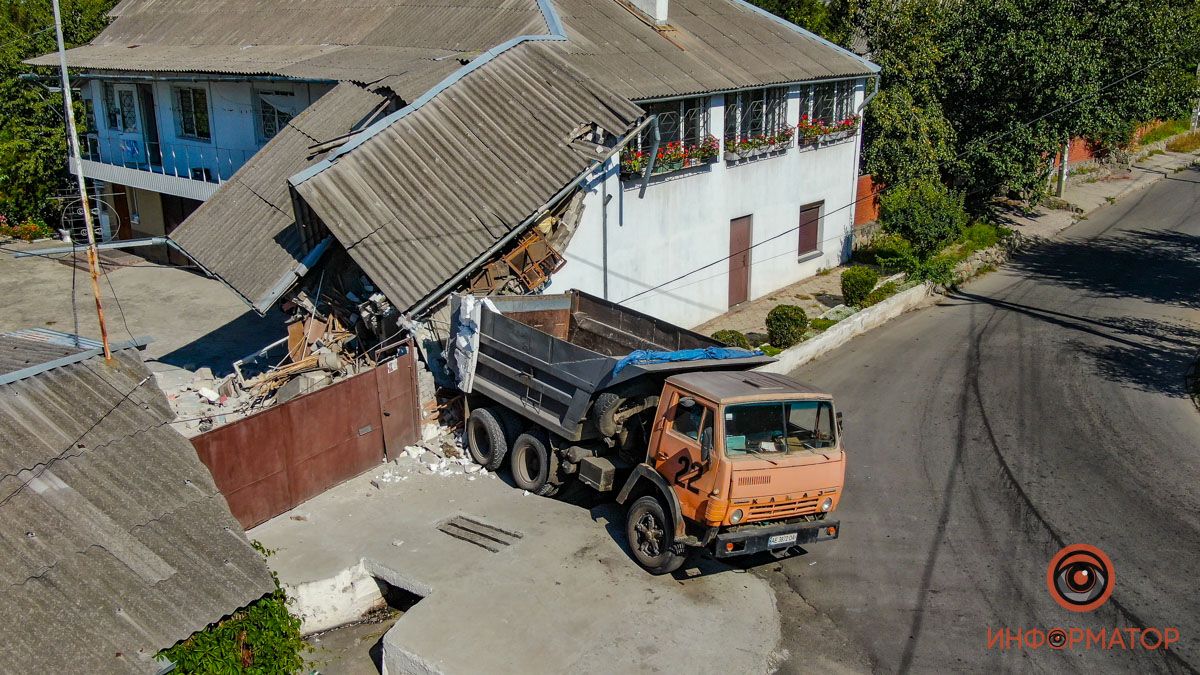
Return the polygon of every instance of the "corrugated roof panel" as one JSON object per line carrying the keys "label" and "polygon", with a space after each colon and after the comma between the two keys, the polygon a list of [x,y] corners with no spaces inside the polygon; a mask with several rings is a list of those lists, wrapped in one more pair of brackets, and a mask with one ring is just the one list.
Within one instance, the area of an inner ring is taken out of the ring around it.
{"label": "corrugated roof panel", "polygon": [[117,352],[112,363],[96,357],[0,386],[0,582],[6,589],[0,598],[0,631],[5,637],[5,668],[17,672],[157,672],[162,664],[153,661],[154,654],[271,591],[274,585],[266,566],[248,542],[190,443],[167,424],[175,415],[135,350]]}
{"label": "corrugated roof panel", "polygon": [[181,247],[255,306],[262,304],[269,292],[296,267],[301,256],[298,233],[293,226],[294,215],[287,178],[310,164],[314,159],[312,145],[348,134],[370,113],[385,103],[385,98],[354,85],[342,83],[323,96],[292,120],[169,236]]}
{"label": "corrugated roof panel", "polygon": [[401,308],[411,307],[477,258],[507,232],[525,220],[591,163],[565,144],[568,135],[578,124],[596,122],[618,136],[632,126],[643,111],[571,69],[549,45],[527,43],[513,48],[474,71],[418,109],[395,122],[295,188],[373,281]]}
{"label": "corrugated roof panel", "polygon": [[[414,67],[414,61],[458,52],[469,56],[522,34],[545,34],[547,27],[535,0],[432,0],[358,0],[352,5],[323,0],[222,0],[210,3],[193,0],[126,0],[110,26],[91,45],[68,51],[71,65],[106,70],[272,74],[300,78],[368,82],[395,76],[405,100],[413,100],[437,81],[434,72]],[[676,28],[671,38],[688,49],[682,61],[674,44],[613,0],[553,0],[566,25],[570,53],[600,55],[614,60],[634,56],[651,76],[627,76],[601,59],[569,58],[583,73],[634,99],[684,95],[830,77],[864,75],[872,71],[862,61],[807,34],[794,30],[731,0],[671,0],[669,23]],[[55,56],[49,55],[29,61],[37,65],[56,66]],[[412,48],[427,50],[418,56]]]}

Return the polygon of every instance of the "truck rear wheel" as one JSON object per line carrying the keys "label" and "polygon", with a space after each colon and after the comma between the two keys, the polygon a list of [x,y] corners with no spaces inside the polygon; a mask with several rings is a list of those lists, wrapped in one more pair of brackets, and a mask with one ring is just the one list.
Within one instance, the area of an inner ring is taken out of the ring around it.
{"label": "truck rear wheel", "polygon": [[508,451],[508,445],[502,425],[496,412],[489,407],[472,409],[466,425],[467,446],[473,460],[489,470],[496,470],[502,463]]}
{"label": "truck rear wheel", "polygon": [[685,561],[687,556],[676,552],[674,541],[674,528],[667,516],[660,500],[651,494],[635,500],[627,512],[626,534],[633,557],[645,569],[656,576],[676,571]]}
{"label": "truck rear wheel", "polygon": [[517,437],[512,447],[511,467],[513,480],[517,487],[540,496],[551,496],[557,492],[558,486],[551,483],[551,478],[556,472],[557,459],[554,455],[547,438],[539,432],[526,432]]}

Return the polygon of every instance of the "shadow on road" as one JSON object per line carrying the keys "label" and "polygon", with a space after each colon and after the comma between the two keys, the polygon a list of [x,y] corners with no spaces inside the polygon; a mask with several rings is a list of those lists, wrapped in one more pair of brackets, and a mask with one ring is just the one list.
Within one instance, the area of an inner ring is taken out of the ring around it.
{"label": "shadow on road", "polygon": [[1069,239],[1048,242],[1012,259],[1011,266],[1016,272],[1034,279],[1075,289],[1103,297],[1122,298],[1135,298],[1155,303],[1172,304],[1189,308],[1200,308],[1200,295],[1197,291],[1197,281],[1200,277],[1200,237],[1182,232],[1138,229],[1090,239]]}
{"label": "shadow on road", "polygon": [[1122,316],[1093,319],[1018,303],[1009,302],[959,290],[951,293],[948,297],[963,301],[990,305],[997,308],[1014,312],[1083,334],[1068,342],[1074,350],[1089,359],[1101,377],[1144,391],[1182,398],[1190,395],[1185,375],[1200,350],[1200,330],[1191,325],[1170,321]]}

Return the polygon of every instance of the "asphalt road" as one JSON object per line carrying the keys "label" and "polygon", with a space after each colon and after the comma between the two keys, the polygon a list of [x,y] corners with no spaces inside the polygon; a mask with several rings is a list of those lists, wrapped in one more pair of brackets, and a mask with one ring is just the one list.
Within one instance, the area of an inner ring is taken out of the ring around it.
{"label": "asphalt road", "polygon": [[[1200,353],[1200,171],[1184,171],[1093,215],[1055,239],[943,299],[937,306],[906,315],[792,374],[832,391],[844,413],[849,462],[840,540],[756,572],[795,590],[823,621],[785,623],[786,671],[807,672],[824,639],[842,664],[884,672],[964,670],[1197,672],[1200,663],[1200,414],[1184,392],[1184,372]],[[1178,627],[1181,641],[1170,650],[987,649],[987,629],[1146,627]],[[1091,614],[1069,613],[1053,602],[1046,587],[1046,565],[1063,544],[1088,543],[1106,551],[1115,566],[1115,589],[1110,602]]]}

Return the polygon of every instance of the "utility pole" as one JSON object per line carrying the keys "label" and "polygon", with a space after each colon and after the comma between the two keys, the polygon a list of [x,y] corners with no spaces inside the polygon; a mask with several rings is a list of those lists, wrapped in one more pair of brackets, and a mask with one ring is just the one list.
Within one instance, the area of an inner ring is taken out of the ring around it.
{"label": "utility pole", "polygon": [[[1197,130],[1200,125],[1200,97],[1198,97],[1191,119],[1191,123],[1190,127],[1192,131]],[[1198,63],[1196,73],[1197,80],[1200,81],[1200,63]]]}
{"label": "utility pole", "polygon": [[111,356],[98,281],[99,267],[94,229],[85,181],[82,171],[82,161],[74,116],[72,95],[69,81],[60,9],[58,0],[52,0],[61,75],[62,90],[66,111],[67,134],[70,153],[75,164],[77,181],[88,241],[87,257],[96,309],[105,359],[111,360]]}

